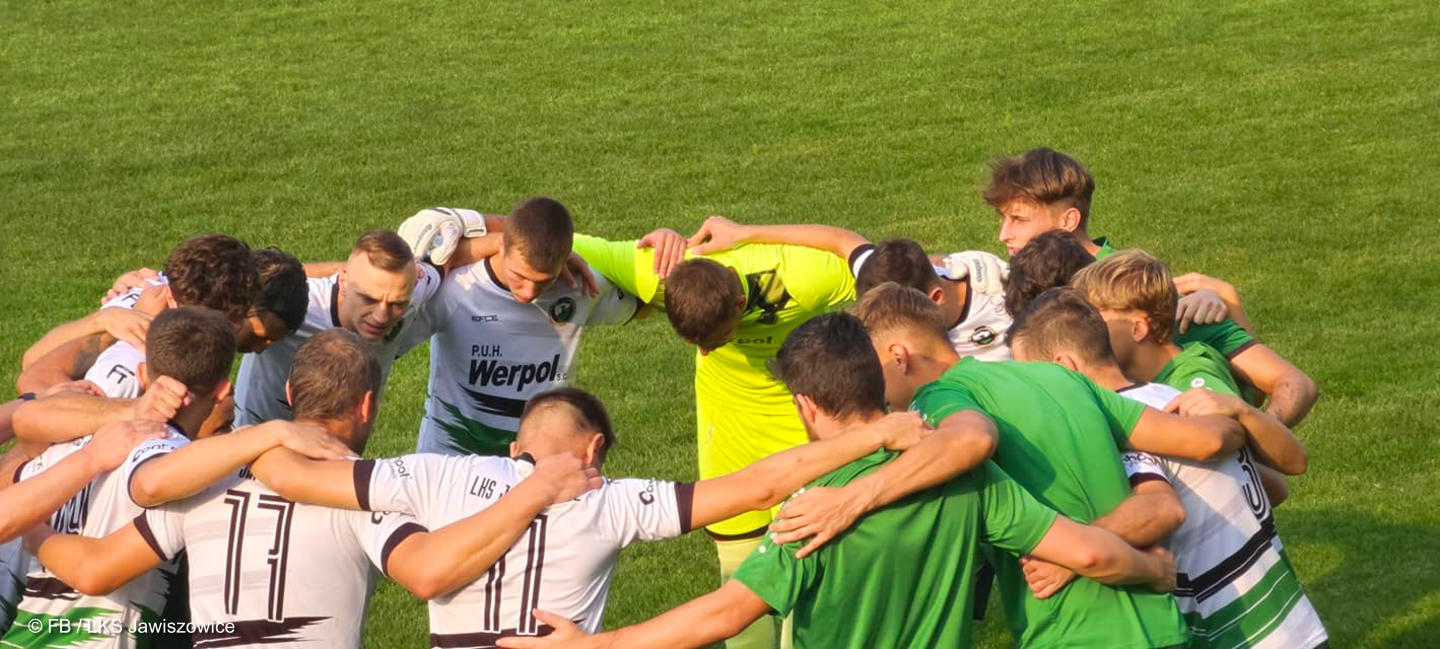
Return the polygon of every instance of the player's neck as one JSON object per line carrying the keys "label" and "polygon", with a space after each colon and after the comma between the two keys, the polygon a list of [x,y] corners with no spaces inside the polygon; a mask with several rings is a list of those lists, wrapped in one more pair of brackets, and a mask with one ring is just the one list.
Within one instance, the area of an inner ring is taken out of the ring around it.
{"label": "player's neck", "polygon": [[883,417],[885,413],[878,411],[869,411],[840,418],[836,418],[823,414],[811,423],[811,430],[817,440],[828,439],[840,434],[851,427],[865,425]]}
{"label": "player's neck", "polygon": [[953,280],[942,278],[940,284],[943,296],[941,307],[944,317],[950,328],[956,327],[965,317],[969,304],[969,284],[967,280]]}
{"label": "player's neck", "polygon": [[1170,343],[1161,343],[1147,342],[1138,346],[1135,351],[1129,374],[1138,379],[1151,382],[1170,362],[1181,351],[1179,347]]}
{"label": "player's neck", "polygon": [[312,419],[306,418],[299,421],[321,427],[328,434],[344,443],[357,453],[363,452],[363,441],[367,436],[360,428],[361,424],[352,419]]}
{"label": "player's neck", "polygon": [[508,288],[500,278],[504,276],[505,269],[503,256],[497,252],[483,259],[481,262],[487,266],[494,281],[503,288]]}
{"label": "player's neck", "polygon": [[1097,384],[1109,390],[1115,391],[1132,385],[1136,382],[1125,374],[1118,364],[1111,362],[1085,368],[1084,374]]}
{"label": "player's neck", "polygon": [[911,359],[910,374],[914,377],[916,388],[939,379],[943,374],[960,361],[960,357],[948,343],[941,345],[937,345],[923,353],[912,354]]}
{"label": "player's neck", "polygon": [[215,406],[213,398],[196,398],[191,404],[179,410],[169,423],[179,429],[184,436],[192,440],[196,439],[205,421]]}
{"label": "player's neck", "polygon": [[1073,232],[1074,236],[1079,240],[1084,248],[1093,256],[1097,254],[1101,250],[1101,246],[1097,245],[1088,232],[1088,228],[1082,226],[1076,228]]}

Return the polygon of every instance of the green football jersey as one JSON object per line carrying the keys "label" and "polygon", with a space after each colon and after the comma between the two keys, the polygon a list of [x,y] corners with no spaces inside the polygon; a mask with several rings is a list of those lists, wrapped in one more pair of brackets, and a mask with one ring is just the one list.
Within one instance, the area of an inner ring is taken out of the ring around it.
{"label": "green football jersey", "polygon": [[1231,374],[1227,360],[1221,353],[1209,345],[1199,342],[1194,342],[1183,346],[1182,351],[1177,355],[1154,377],[1153,382],[1161,383],[1180,390],[1203,387],[1213,391],[1234,396],[1241,395],[1238,386]]}
{"label": "green football jersey", "polygon": [[[980,410],[995,422],[1000,438],[993,461],[1046,505],[1075,520],[1087,523],[1114,509],[1131,491],[1119,454],[1146,407],[1099,386],[1083,376],[1051,363],[981,362],[966,358],[915,394],[911,407],[933,424],[963,410]],[[1036,600],[1028,588],[1017,557],[996,553],[994,565],[1006,614],[1020,647],[1102,647],[1120,649],[1167,647],[1187,642],[1186,626],[1171,595],[1154,593],[1143,587],[1114,587],[1079,578],[1048,599]]]}
{"label": "green football jersey", "polygon": [[[972,579],[980,540],[1021,555],[1029,552],[1046,535],[1056,516],[995,465],[989,462],[954,480],[904,498],[861,519],[859,523],[806,559],[796,560],[795,553],[804,543],[777,546],[766,539],[733,576],[783,616],[793,611],[796,649],[892,649],[969,648],[972,643]],[[844,466],[816,481],[814,485],[838,487],[873,472],[896,454],[880,450]]]}
{"label": "green football jersey", "polygon": [[1103,259],[1115,253],[1117,250],[1112,243],[1107,237],[1099,237],[1091,241],[1100,248],[1093,256],[1098,261]]}

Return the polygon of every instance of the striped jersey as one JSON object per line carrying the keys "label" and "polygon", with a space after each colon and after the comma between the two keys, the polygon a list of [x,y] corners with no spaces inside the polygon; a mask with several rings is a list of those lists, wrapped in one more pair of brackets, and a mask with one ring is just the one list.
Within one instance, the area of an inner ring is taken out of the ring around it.
{"label": "striped jersey", "polygon": [[[589,634],[600,628],[613,574],[621,549],[637,540],[654,541],[676,537],[688,531],[693,491],[693,484],[634,479],[606,480],[602,487],[569,502],[551,506],[538,515],[509,551],[483,576],[462,589],[429,602],[431,647],[490,649],[500,637],[548,635],[553,629],[537,622],[530,612],[536,607],[568,617]],[[429,529],[437,529],[486,509],[533,471],[533,464],[525,458],[418,454],[383,460],[356,463],[356,492],[362,508],[410,513]]]}
{"label": "striped jersey", "polygon": [[[15,621],[0,642],[6,647],[41,647],[122,648],[144,646],[151,638],[133,636],[129,631],[141,622],[159,622],[179,570],[177,561],[164,563],[105,596],[82,595],[58,579],[31,557],[25,585],[25,593],[17,609]],[[172,427],[167,437],[151,440],[137,446],[118,469],[98,476],[51,516],[50,525],[59,532],[101,538],[121,528],[145,510],[131,500],[129,490],[130,478],[140,464],[185,445],[189,440]],[[89,436],[51,447],[21,468],[20,479],[32,478],[91,442]]]}
{"label": "striped jersey", "polygon": [[[949,329],[948,334],[953,348],[961,357],[973,357],[983,361],[1012,360],[1009,346],[1004,343],[1004,337],[1013,320],[1004,306],[1004,294],[986,295],[975,290],[967,275],[966,280],[966,303],[962,306],[960,320]],[[963,253],[952,253],[944,258],[943,264],[935,266],[936,273],[943,279],[954,281],[954,277],[968,272],[960,258]],[[851,254],[850,263],[851,273],[858,277],[860,270],[877,248],[872,244],[866,244],[855,249]],[[1002,266],[1006,263],[996,257],[995,261]]]}
{"label": "striped jersey", "polygon": [[594,299],[558,280],[530,304],[517,301],[486,260],[450,271],[436,294],[418,311],[421,324],[405,335],[431,335],[430,368],[425,415],[419,432],[419,453],[507,455],[526,401],[538,393],[569,384],[574,375],[574,364],[583,329],[588,325],[629,322],[637,312],[639,302],[596,273],[595,280],[600,292]]}
{"label": "striped jersey", "polygon": [[[1327,641],[1327,634],[1313,606],[1306,597],[1276,531],[1272,510],[1250,452],[1243,447],[1236,455],[1210,462],[1183,460],[1137,452],[1124,453],[1123,462],[1133,484],[1157,478],[1172,484],[1186,512],[1186,520],[1166,543],[1177,559],[1177,585],[1174,596],[1192,631],[1191,647],[1214,648],[1311,649]],[[1181,392],[1164,384],[1146,383],[1119,390],[1119,394],[1161,409]]]}
{"label": "striped jersey", "polygon": [[[234,426],[238,428],[275,419],[291,419],[292,413],[285,390],[295,354],[303,343],[316,333],[341,326],[338,311],[340,285],[339,274],[308,280],[309,303],[303,323],[298,330],[259,353],[251,353],[243,355],[235,384],[234,396],[236,407]],[[414,314],[438,289],[441,279],[439,271],[427,263],[417,263],[418,279],[412,294],[409,311],[384,340],[366,344],[375,354],[382,371],[382,388],[395,359],[413,347],[413,337],[406,335],[406,330],[414,325]]]}
{"label": "striped jersey", "polygon": [[408,518],[400,515],[333,509],[287,501],[254,479],[244,468],[194,497],[153,508],[134,518],[134,523],[155,554],[165,560],[184,550],[189,556],[189,585],[194,647],[359,648],[368,602],[374,588],[374,565],[382,566],[390,550],[409,534],[425,531]]}

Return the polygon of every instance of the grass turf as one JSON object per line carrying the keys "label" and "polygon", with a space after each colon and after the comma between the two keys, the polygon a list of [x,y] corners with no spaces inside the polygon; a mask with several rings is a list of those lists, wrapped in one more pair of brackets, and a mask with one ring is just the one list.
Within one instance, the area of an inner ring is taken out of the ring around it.
{"label": "grass turf", "polygon": [[[1045,144],[1078,155],[1099,179],[1092,232],[1151,249],[1180,271],[1201,270],[1238,284],[1266,342],[1312,373],[1325,397],[1299,432],[1312,449],[1312,468],[1277,515],[1287,546],[1338,647],[1430,647],[1440,643],[1440,574],[1433,570],[1440,516],[1432,505],[1440,477],[1435,418],[1440,236],[1432,205],[1440,164],[1440,69],[1435,66],[1440,13],[1420,1],[1228,1],[1187,8],[1168,3],[861,3],[827,6],[780,3],[455,3],[425,6],[398,2],[76,2],[5,2],[0,29],[0,190],[3,206],[0,378],[11,384],[23,349],[53,323],[83,315],[120,270],[161,261],[170,245],[193,232],[223,231],[309,259],[337,258],[363,228],[394,225],[418,208],[442,203],[501,212],[519,197],[547,193],[568,203],[584,231],[625,239],[665,224],[687,232],[710,212],[763,222],[816,221],[851,227],[873,237],[906,234],[935,250],[998,249],[993,218],[977,195],[986,160]],[[691,357],[659,320],[587,334],[578,383],[605,397],[622,432],[609,474],[693,478]],[[610,626],[640,620],[714,587],[713,559],[703,538],[627,549],[606,619]],[[398,363],[371,456],[411,450],[423,396],[424,352]],[[367,647],[425,647],[425,608],[388,584],[371,607]],[[980,644],[1003,647],[1007,637],[991,622]]]}

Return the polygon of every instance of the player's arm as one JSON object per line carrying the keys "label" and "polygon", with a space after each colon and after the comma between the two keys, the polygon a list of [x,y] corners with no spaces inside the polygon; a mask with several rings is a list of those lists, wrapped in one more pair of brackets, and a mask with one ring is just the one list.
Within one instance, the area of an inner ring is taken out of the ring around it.
{"label": "player's arm", "polygon": [[1030,552],[1030,556],[1065,567],[1084,577],[1106,584],[1146,584],[1158,592],[1170,592],[1175,586],[1175,559],[1161,547],[1143,552],[1135,549],[1118,536],[1095,525],[1084,525],[1058,515],[1049,530],[1041,540]]}
{"label": "player's arm", "polygon": [[77,535],[61,534],[45,525],[38,526],[25,534],[25,547],[56,577],[79,592],[89,595],[105,595],[161,564],[163,560],[143,537],[134,522],[105,537],[94,538]]}
{"label": "player's arm", "polygon": [[1230,359],[1231,368],[1237,377],[1261,390],[1270,398],[1266,410],[1288,426],[1295,426],[1308,414],[1318,397],[1318,389],[1315,383],[1309,376],[1268,347],[1257,343],[1247,347]]}
{"label": "player's arm", "polygon": [[328,261],[324,262],[306,262],[302,265],[307,278],[313,279],[329,277],[342,271],[345,266],[345,262],[337,261]]}
{"label": "player's arm", "polygon": [[497,646],[508,649],[544,649],[548,648],[593,649],[687,649],[707,646],[737,635],[757,619],[770,612],[769,605],[745,585],[732,579],[716,590],[644,622],[592,636],[587,635],[566,618],[543,611],[534,612],[536,619],[556,629],[550,635],[537,638],[513,637],[498,639]]}
{"label": "player's arm", "polygon": [[598,471],[584,469],[579,459],[569,453],[542,458],[537,462],[533,473],[484,510],[431,532],[416,532],[405,537],[391,552],[385,562],[385,573],[417,597],[427,600],[448,594],[476,580],[501,558],[526,530],[537,515],[549,505],[569,501],[586,491],[601,486]]}
{"label": "player's arm", "polygon": [[1301,475],[1308,469],[1308,455],[1304,447],[1289,428],[1273,415],[1255,408],[1237,396],[1216,392],[1202,388],[1197,388],[1185,392],[1174,398],[1166,408],[1187,416],[1217,415],[1235,418],[1248,434],[1250,446],[1261,462],[1287,475]]}
{"label": "player's arm", "polygon": [[871,243],[864,236],[852,231],[832,226],[803,224],[797,225],[756,225],[740,224],[720,216],[711,216],[704,222],[699,230],[687,240],[687,244],[695,254],[706,254],[730,249],[744,243],[757,243],[795,245],[819,249],[848,260],[857,248]]}
{"label": "player's arm", "polygon": [[1236,451],[1246,442],[1245,429],[1233,418],[1217,415],[1210,415],[1198,417],[1183,417],[1158,410],[1147,406],[1129,435],[1128,442],[1132,449],[1156,454],[1202,461],[1210,461]]}
{"label": "player's arm", "polygon": [[316,425],[282,420],[273,420],[258,425],[245,427],[230,433],[197,440],[180,448],[143,462],[131,473],[129,489],[132,500],[139,506],[152,507],[191,496],[200,492],[226,476],[234,473],[272,448],[283,447],[308,457],[325,460],[359,459],[348,447]]}
{"label": "player's arm", "polygon": [[95,476],[118,467],[134,447],[144,441],[163,436],[164,426],[157,422],[130,421],[107,426],[96,432],[95,437],[84,447],[31,478],[14,484],[0,492],[0,541],[9,541],[49,516],[89,483]]}
{"label": "player's arm", "polygon": [[[1230,283],[1198,273],[1191,272],[1175,278],[1174,283],[1179,294],[1188,298],[1203,291],[1208,291],[1222,303],[1224,312],[1220,314],[1220,320],[1227,316],[1239,326],[1254,336],[1255,330],[1244,308],[1237,290]],[[1184,322],[1182,318],[1177,313],[1177,322]]]}
{"label": "player's arm", "polygon": [[1267,495],[1272,507],[1277,507],[1289,497],[1289,486],[1283,474],[1267,465],[1261,464],[1256,467],[1260,474],[1261,484]]}
{"label": "player's arm", "polygon": [[1092,524],[1118,536],[1131,546],[1139,548],[1149,547],[1164,540],[1183,524],[1186,514],[1173,487],[1164,480],[1146,480],[1133,485],[1131,494],[1108,513],[1094,520]]}
{"label": "player's arm", "polygon": [[42,393],[56,385],[81,378],[109,344],[104,335],[91,335],[69,341],[62,344],[40,357],[23,369],[17,379],[17,390],[22,393]]}
{"label": "player's arm", "polygon": [[67,441],[91,434],[106,424],[134,419],[164,422],[170,420],[188,401],[188,389],[175,379],[163,376],[157,378],[139,399],[115,399],[74,392],[60,394],[27,403],[16,411],[13,420],[16,436],[27,441],[53,443]]}
{"label": "player's arm", "polygon": [[94,336],[100,336],[99,344],[102,348],[118,340],[123,340],[142,349],[151,314],[124,307],[110,307],[100,309],[84,317],[53,328],[27,350],[22,357],[22,369],[27,368],[65,343]]}
{"label": "player's arm", "polygon": [[357,489],[357,462],[341,460],[316,460],[308,458],[288,448],[279,447],[270,449],[259,456],[250,466],[251,473],[261,482],[287,500],[341,509],[361,510]]}

